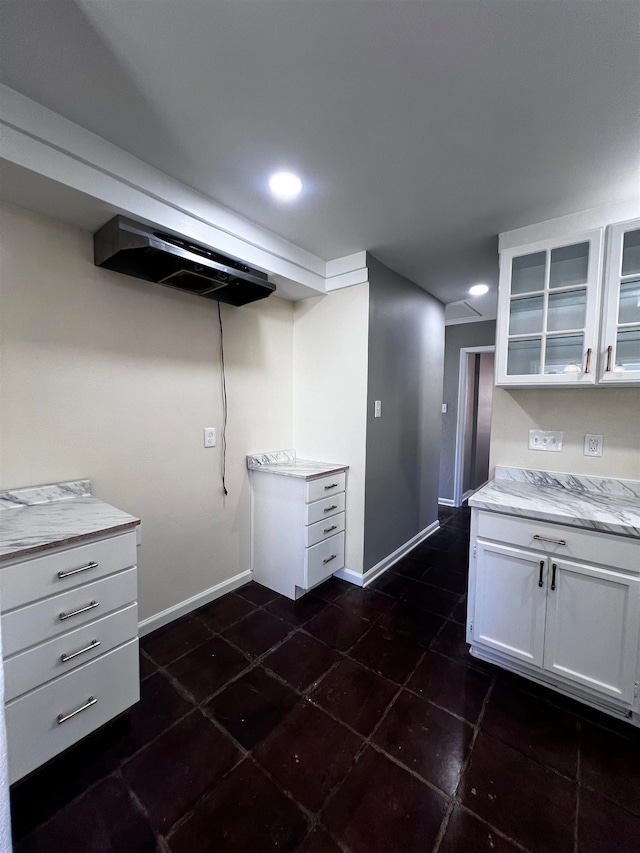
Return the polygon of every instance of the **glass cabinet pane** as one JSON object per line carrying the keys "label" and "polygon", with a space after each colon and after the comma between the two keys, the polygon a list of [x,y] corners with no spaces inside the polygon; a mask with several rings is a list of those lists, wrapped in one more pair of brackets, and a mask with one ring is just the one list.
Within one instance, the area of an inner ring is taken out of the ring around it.
{"label": "glass cabinet pane", "polygon": [[541,337],[524,340],[510,341],[508,345],[507,375],[534,375],[540,373],[541,359]]}
{"label": "glass cabinet pane", "polygon": [[552,250],[551,255],[549,287],[556,288],[586,283],[588,274],[589,242],[560,247]]}
{"label": "glass cabinet pane", "polygon": [[640,229],[626,232],[623,239],[622,266],[622,275],[630,275],[640,273]]}
{"label": "glass cabinet pane", "polygon": [[632,371],[640,371],[640,327],[639,329],[623,330],[619,330],[617,336],[616,356],[614,370],[618,370],[622,369]]}
{"label": "glass cabinet pane", "polygon": [[571,291],[566,291],[549,295],[547,318],[547,331],[575,330],[584,328],[586,309],[586,289]]}
{"label": "glass cabinet pane", "polygon": [[544,286],[546,255],[545,251],[535,253],[514,258],[512,259],[511,294],[519,294],[543,290]]}
{"label": "glass cabinet pane", "polygon": [[526,334],[533,334],[542,332],[543,303],[543,296],[525,298],[512,300],[510,306],[509,332],[511,335]]}
{"label": "glass cabinet pane", "polygon": [[636,280],[629,282],[621,283],[620,287],[619,306],[618,323],[622,324],[627,323],[640,323],[640,280]]}
{"label": "glass cabinet pane", "polygon": [[547,338],[545,356],[545,374],[578,373],[582,371],[583,345],[583,334],[578,335],[564,336]]}

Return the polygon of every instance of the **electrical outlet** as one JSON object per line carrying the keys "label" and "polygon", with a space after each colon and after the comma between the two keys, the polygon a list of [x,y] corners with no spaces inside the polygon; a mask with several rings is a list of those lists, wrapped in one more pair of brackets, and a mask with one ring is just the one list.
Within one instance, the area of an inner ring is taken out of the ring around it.
{"label": "electrical outlet", "polygon": [[216,429],[212,427],[204,428],[204,447],[215,447],[216,443]]}
{"label": "electrical outlet", "polygon": [[446,403],[442,403],[442,412],[443,414],[448,412],[448,404]]}
{"label": "electrical outlet", "polygon": [[603,444],[603,436],[594,434],[585,434],[584,447],[583,453],[585,456],[600,457],[602,456]]}
{"label": "electrical outlet", "polygon": [[530,430],[528,448],[531,450],[559,452],[562,450],[563,438],[563,431],[537,430]]}

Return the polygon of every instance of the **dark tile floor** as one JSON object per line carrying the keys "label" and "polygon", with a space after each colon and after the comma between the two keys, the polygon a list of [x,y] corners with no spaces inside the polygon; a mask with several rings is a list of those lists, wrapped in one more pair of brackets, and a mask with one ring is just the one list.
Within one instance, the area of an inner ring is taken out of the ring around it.
{"label": "dark tile floor", "polygon": [[141,643],[142,701],[129,712],[14,787],[11,800],[17,853],[266,853],[270,851],[317,853],[634,853],[640,850],[640,731],[469,657],[464,635],[469,510],[441,511],[441,529],[365,591],[333,579],[295,604],[253,583],[144,638]]}

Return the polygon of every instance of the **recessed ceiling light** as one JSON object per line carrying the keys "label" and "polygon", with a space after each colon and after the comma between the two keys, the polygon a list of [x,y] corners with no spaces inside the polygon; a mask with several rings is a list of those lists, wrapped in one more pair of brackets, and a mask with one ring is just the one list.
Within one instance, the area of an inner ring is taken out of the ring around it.
{"label": "recessed ceiling light", "polygon": [[289,172],[276,172],[269,178],[269,186],[273,194],[278,198],[284,200],[290,200],[297,196],[300,192],[302,188],[302,182],[298,176]]}
{"label": "recessed ceiling light", "polygon": [[469,289],[469,294],[473,296],[478,296],[486,294],[489,290],[489,287],[485,284],[476,284]]}

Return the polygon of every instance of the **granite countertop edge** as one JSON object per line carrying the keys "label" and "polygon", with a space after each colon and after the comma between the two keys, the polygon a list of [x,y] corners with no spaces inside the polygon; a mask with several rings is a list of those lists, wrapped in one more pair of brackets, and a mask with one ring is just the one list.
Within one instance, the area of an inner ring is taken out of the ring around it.
{"label": "granite countertop edge", "polygon": [[350,466],[297,458],[295,450],[283,450],[251,455],[247,455],[247,468],[251,471],[260,471],[265,473],[302,479],[309,481],[348,470]]}

